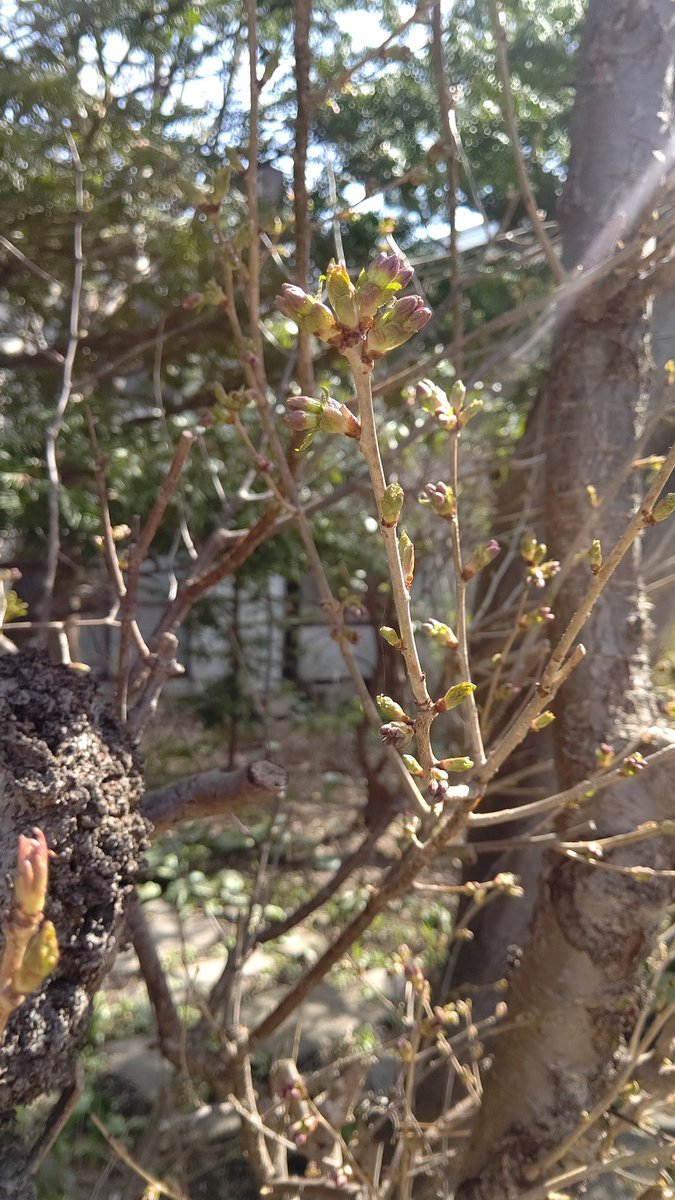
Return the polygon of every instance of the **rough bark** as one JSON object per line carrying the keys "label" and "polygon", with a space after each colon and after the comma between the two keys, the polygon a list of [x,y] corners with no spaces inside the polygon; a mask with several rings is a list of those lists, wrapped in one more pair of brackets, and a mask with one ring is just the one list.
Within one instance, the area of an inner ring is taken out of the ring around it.
{"label": "rough bark", "polygon": [[[641,882],[631,876],[552,857],[543,872],[532,930],[509,996],[510,1029],[498,1042],[481,1109],[464,1164],[457,1200],[510,1200],[532,1184],[531,1167],[578,1126],[581,1115],[606,1095],[625,1031],[623,1012],[640,985],[641,967],[658,930],[672,887],[666,879]],[[671,0],[593,0],[590,6],[573,123],[573,148],[562,216],[566,266],[589,263],[611,251],[649,201],[646,180],[655,185],[653,151],[664,143],[664,113],[669,113],[674,50]],[[547,540],[555,558],[562,558],[588,512],[586,486],[592,483],[600,494],[626,462],[643,418],[650,384],[649,305],[635,299],[629,280],[609,302],[592,295],[561,321],[555,337],[547,398]],[[640,546],[627,557],[595,610],[584,637],[590,656],[573,674],[559,696],[554,732],[558,777],[563,788],[594,768],[596,745],[604,741],[619,748],[655,721],[649,673],[648,618],[640,577]],[[665,818],[672,810],[672,778],[654,771],[601,794],[592,811],[600,836],[628,831],[643,820]],[[635,510],[639,480],[631,476],[612,503],[601,510],[597,536],[610,547]],[[626,849],[611,861],[673,868],[672,846],[653,838]],[[566,625],[588,583],[588,566],[582,562],[560,594],[556,605],[559,627]],[[587,1138],[580,1158],[594,1152]]]}
{"label": "rough bark", "polygon": [[0,913],[9,909],[18,835],[39,825],[55,855],[51,862],[46,916],[54,922],[60,950],[60,961],[43,986],[27,998],[10,1020],[0,1050],[0,1195],[24,1195],[16,1181],[10,1183],[15,1136],[3,1145],[2,1132],[11,1126],[13,1108],[72,1085],[76,1051],[86,1030],[91,998],[111,967],[118,948],[124,901],[135,878],[146,837],[146,824],[137,807],[143,786],[139,764],[129,739],[108,712],[93,680],[65,667],[53,665],[45,655],[35,652],[0,656]]}

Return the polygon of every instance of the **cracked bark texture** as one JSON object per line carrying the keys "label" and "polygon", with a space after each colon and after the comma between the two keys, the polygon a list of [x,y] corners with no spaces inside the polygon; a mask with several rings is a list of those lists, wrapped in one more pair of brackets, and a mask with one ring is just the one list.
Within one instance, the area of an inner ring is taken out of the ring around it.
{"label": "cracked bark texture", "polygon": [[30,651],[0,658],[0,913],[11,907],[17,836],[39,825],[56,856],[51,860],[46,916],[54,922],[60,950],[59,963],[42,987],[30,995],[10,1019],[0,1050],[0,1198],[31,1196],[30,1186],[22,1173],[12,1121],[13,1110],[47,1093],[65,1089],[72,1083],[76,1052],[87,1028],[91,999],[112,965],[118,948],[124,902],[139,868],[147,827],[137,808],[142,791],[141,769],[130,739],[110,715],[93,679],[52,663],[44,654]]}
{"label": "cracked bark texture", "polygon": [[[543,870],[531,931],[509,995],[509,1018],[515,1025],[498,1040],[482,1106],[464,1162],[457,1200],[509,1200],[533,1185],[529,1171],[543,1154],[558,1145],[607,1091],[625,1040],[625,1010],[640,990],[642,964],[653,943],[672,892],[670,880],[654,879],[644,884],[628,876],[551,856]],[[629,232],[661,180],[655,177],[653,151],[662,147],[669,130],[675,45],[672,0],[591,0],[572,125],[572,155],[561,215],[566,266],[590,265],[611,251],[617,239]],[[554,557],[561,559],[588,513],[587,486],[592,483],[600,494],[626,463],[644,416],[650,385],[650,301],[637,300],[629,280],[609,298],[594,293],[561,318],[555,335],[546,401],[547,541]],[[554,736],[559,784],[564,788],[594,768],[596,746],[604,740],[618,748],[655,722],[649,670],[649,618],[641,581],[639,544],[625,559],[593,613],[583,637],[590,653],[559,694]],[[673,815],[672,774],[647,772],[599,796],[592,809],[600,837],[627,831],[643,821]],[[641,478],[634,472],[613,502],[601,511],[596,535],[608,549],[636,509]],[[651,838],[627,848],[612,862],[673,868],[673,843]],[[565,627],[588,585],[588,566],[582,561],[560,593],[556,606],[558,633]],[[593,1137],[578,1145],[575,1160],[587,1161],[594,1153]]]}

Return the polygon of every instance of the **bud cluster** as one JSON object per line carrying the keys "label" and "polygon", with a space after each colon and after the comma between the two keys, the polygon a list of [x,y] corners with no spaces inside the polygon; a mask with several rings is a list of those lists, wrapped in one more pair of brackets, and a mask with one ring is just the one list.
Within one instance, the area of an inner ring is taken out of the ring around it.
{"label": "bud cluster", "polygon": [[526,630],[549,623],[556,618],[550,607],[546,606],[541,606],[536,609],[522,615],[519,620],[518,625],[521,630]]}
{"label": "bud cluster", "polygon": [[441,481],[436,483],[431,482],[427,483],[418,498],[421,504],[429,505],[438,516],[450,521],[456,513],[456,500],[452,487]]}
{"label": "bud cluster", "polygon": [[459,380],[454,383],[448,394],[431,380],[423,379],[416,385],[415,396],[422,409],[432,415],[439,425],[449,431],[462,430],[483,407],[483,401],[475,397],[467,403],[467,392],[463,383]]}
{"label": "bud cluster", "polygon": [[343,350],[360,342],[367,356],[374,359],[401,345],[422,328],[431,317],[431,312],[419,295],[398,299],[396,294],[410,282],[413,272],[398,255],[382,253],[360,273],[356,286],[351,281],[344,264],[331,262],[326,274],[326,291],[331,308],[295,285],[284,284],[281,293],[276,299],[276,305],[285,315],[293,319],[301,330]]}
{"label": "bud cluster", "polygon": [[525,577],[526,585],[538,588],[543,588],[549,580],[555,576],[560,569],[560,563],[556,560],[546,560],[547,548],[546,543],[539,543],[534,535],[526,534],[521,541],[520,548],[521,555],[527,565]]}
{"label": "bud cluster", "polygon": [[287,400],[287,411],[284,417],[285,423],[296,432],[305,432],[307,436],[300,448],[305,448],[317,432],[328,434],[340,434],[356,439],[360,438],[361,428],[359,420],[347,406],[334,399],[324,390],[321,397],[293,396]]}
{"label": "bud cluster", "polygon": [[216,401],[213,412],[213,419],[216,424],[234,424],[235,416],[250,404],[255,398],[253,391],[242,387],[228,393],[218,381],[211,385]]}

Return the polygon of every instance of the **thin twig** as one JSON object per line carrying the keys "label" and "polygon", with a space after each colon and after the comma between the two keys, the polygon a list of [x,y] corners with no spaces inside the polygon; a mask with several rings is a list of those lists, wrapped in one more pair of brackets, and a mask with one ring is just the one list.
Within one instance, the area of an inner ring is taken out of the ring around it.
{"label": "thin twig", "polygon": [[488,0],[490,15],[495,39],[497,65],[500,78],[502,109],[513,152],[521,193],[536,235],[546,259],[558,284],[564,282],[566,275],[553,247],[540,217],[536,200],[531,187],[522,149],[513,100],[513,90],[508,63],[507,42],[504,20],[497,0]]}
{"label": "thin twig", "polygon": [[47,551],[42,600],[40,606],[41,614],[46,620],[50,618],[60,550],[60,490],[61,484],[57,456],[57,443],[73,388],[73,370],[80,339],[80,315],[84,269],[83,240],[84,212],[84,174],[83,167],[73,135],[67,129],[66,134],[74,171],[76,212],[73,233],[73,253],[74,265],[69,324],[69,338],[63,365],[62,383],[53,419],[47,431],[45,453],[48,481],[48,520]]}

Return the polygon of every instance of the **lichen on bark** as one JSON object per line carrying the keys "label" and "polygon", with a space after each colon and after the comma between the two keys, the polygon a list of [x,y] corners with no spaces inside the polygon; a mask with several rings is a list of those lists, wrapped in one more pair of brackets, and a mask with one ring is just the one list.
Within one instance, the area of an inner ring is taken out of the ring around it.
{"label": "lichen on bark", "polygon": [[51,663],[46,655],[32,651],[0,657],[0,913],[9,911],[18,835],[40,826],[55,857],[51,861],[46,916],[55,923],[60,952],[59,964],[41,987],[28,997],[11,1017],[0,1050],[0,1119],[43,1094],[68,1087],[72,1082],[76,1052],[86,1031],[91,1000],[113,963],[119,944],[125,899],[138,871],[146,838],[146,825],[137,808],[143,785],[140,764],[132,742],[108,711],[104,696],[92,678]]}

